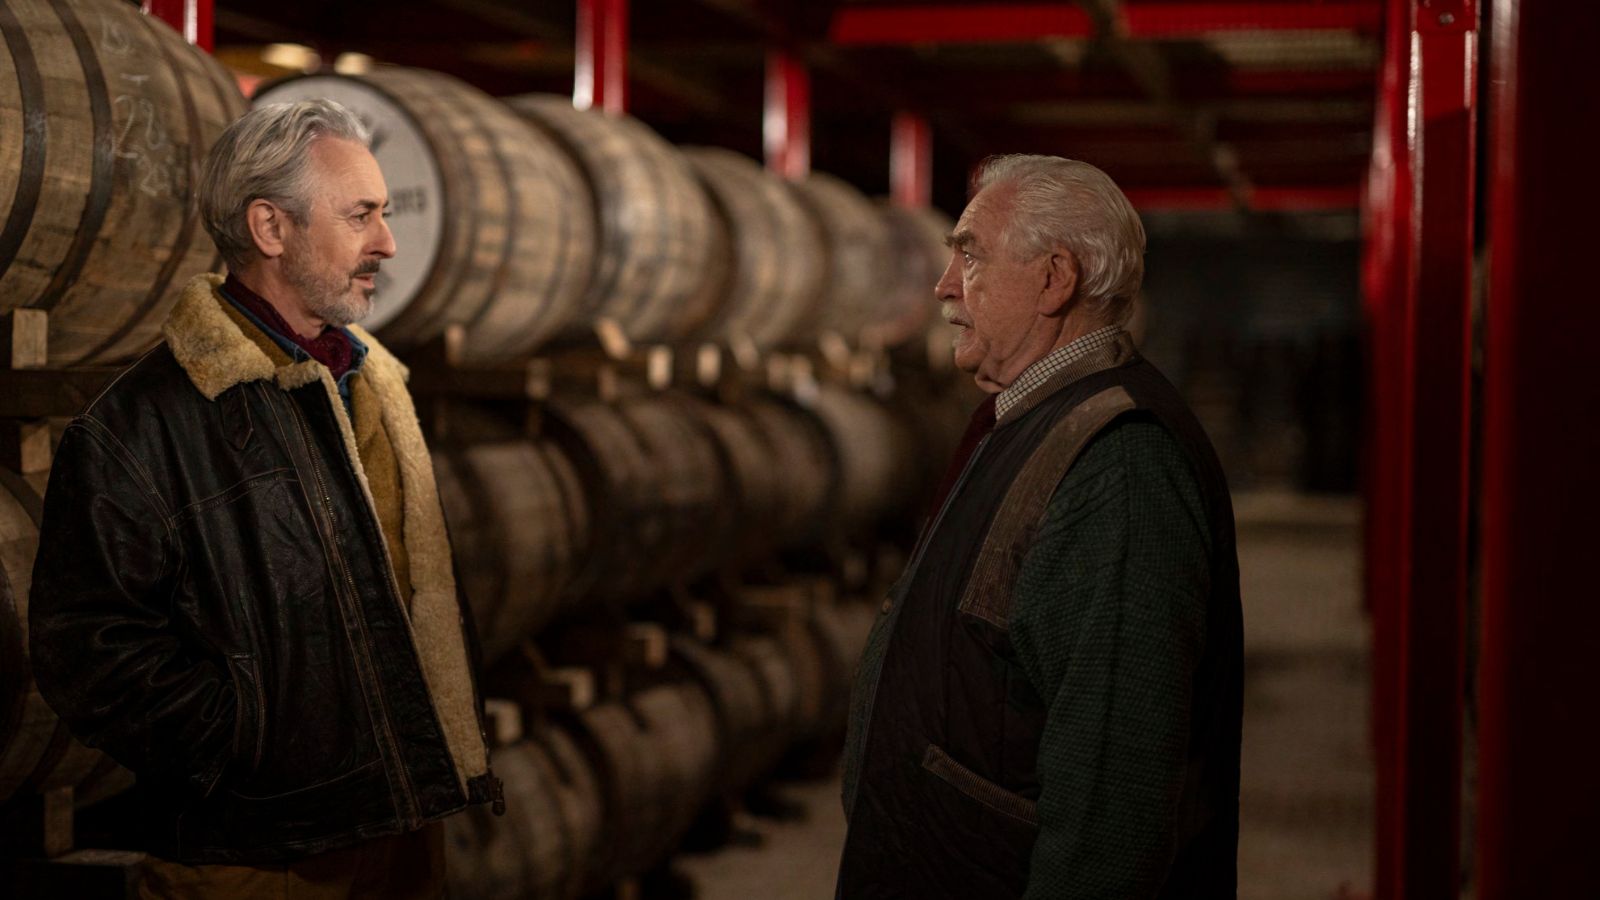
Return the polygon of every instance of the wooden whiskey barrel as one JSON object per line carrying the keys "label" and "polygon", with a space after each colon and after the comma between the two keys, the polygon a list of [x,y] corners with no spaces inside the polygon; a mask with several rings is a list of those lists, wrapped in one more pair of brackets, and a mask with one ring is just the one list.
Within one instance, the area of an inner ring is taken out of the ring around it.
{"label": "wooden whiskey barrel", "polygon": [[893,253],[888,223],[865,195],[839,178],[823,173],[814,173],[794,185],[806,207],[821,229],[828,259],[821,307],[795,330],[794,339],[804,341],[826,331],[836,332],[852,343],[861,338],[863,329],[876,324],[883,316],[885,300],[891,289],[890,268],[884,264]]}
{"label": "wooden whiskey barrel", "polygon": [[782,645],[772,637],[755,635],[739,635],[730,642],[730,651],[754,672],[761,693],[764,725],[761,738],[753,748],[752,767],[758,775],[766,773],[781,759],[799,729],[801,708],[800,678]]}
{"label": "wooden whiskey barrel", "polygon": [[630,697],[629,704],[663,764],[658,774],[662,801],[661,818],[647,853],[650,864],[664,857],[677,845],[683,834],[711,793],[717,758],[717,735],[715,715],[709,698],[703,688],[692,682],[668,682],[641,691]]}
{"label": "wooden whiskey barrel", "polygon": [[551,898],[563,896],[568,848],[556,788],[542,759],[545,750],[539,744],[525,741],[494,750],[491,764],[503,784],[507,815],[498,818],[481,806],[446,820],[446,847],[451,856],[447,871],[452,895],[483,900],[520,900],[524,898]]}
{"label": "wooden whiskey barrel", "polygon": [[195,274],[216,269],[220,260],[200,221],[194,192],[200,163],[213,140],[245,107],[233,80],[205,53],[190,46],[169,27],[119,0],[9,0],[0,6],[0,285],[0,311],[32,307],[50,312],[50,364],[110,363],[131,359],[158,341],[160,326],[185,283]]}
{"label": "wooden whiskey barrel", "polygon": [[597,401],[563,400],[551,402],[543,417],[543,434],[573,465],[591,513],[589,552],[569,590],[576,597],[625,598],[647,589],[659,569],[651,563],[661,558],[661,549],[668,540],[669,518],[658,473],[651,469],[649,453],[641,438],[615,407]]}
{"label": "wooden whiskey barrel", "polygon": [[782,470],[753,417],[739,408],[685,400],[683,407],[711,435],[716,447],[720,469],[724,474],[724,497],[720,526],[713,542],[725,549],[727,561],[736,566],[756,561],[776,547],[778,540],[771,526],[781,511],[783,482],[789,474]]}
{"label": "wooden whiskey barrel", "polygon": [[762,348],[783,344],[817,308],[826,272],[825,250],[817,220],[808,214],[796,196],[794,188],[747,157],[723,148],[691,147],[683,151],[709,195],[713,212],[731,238],[728,270],[722,276],[718,316],[707,325],[706,337],[724,340],[743,335]]}
{"label": "wooden whiskey barrel", "polygon": [[674,660],[707,694],[715,716],[716,738],[715,789],[725,793],[737,792],[748,786],[761,774],[763,760],[761,745],[770,728],[761,681],[750,665],[732,653],[705,645],[686,636],[673,636],[671,644]]}
{"label": "wooden whiskey barrel", "polygon": [[623,703],[611,702],[591,707],[580,714],[574,735],[596,774],[600,785],[603,808],[601,838],[597,853],[592,857],[586,884],[589,893],[622,878],[644,871],[652,863],[659,830],[668,818],[670,798],[664,795],[663,770],[668,764],[659,747],[647,739],[644,730],[631,709]]}
{"label": "wooden whiskey barrel", "polygon": [[451,896],[471,900],[574,900],[579,896],[598,841],[600,825],[600,795],[597,780],[571,738],[559,729],[543,728],[525,740],[493,751],[492,765],[504,784],[507,814],[498,818],[486,807],[475,807],[446,821],[446,840],[449,857],[448,876]]}
{"label": "wooden whiskey barrel", "polygon": [[588,543],[588,509],[573,465],[549,442],[510,440],[437,450],[432,457],[463,591],[473,609],[487,666],[554,617],[558,612]]}
{"label": "wooden whiskey barrel", "polygon": [[708,571],[727,551],[727,546],[713,539],[724,535],[735,509],[728,506],[723,472],[713,439],[679,402],[657,397],[641,397],[620,404],[619,412],[635,432],[649,459],[645,466],[659,485],[655,492],[666,525],[662,540],[651,559],[637,562],[654,570],[648,580],[653,584],[691,580]]}
{"label": "wooden whiskey barrel", "polygon": [[713,238],[709,202],[681,154],[644,124],[632,118],[574,109],[568,96],[526,95],[506,100],[510,107],[560,142],[581,168],[592,192],[597,219],[598,261],[584,307],[589,314],[613,318],[631,340],[646,342],[672,340],[692,335],[714,312],[715,292],[705,288]]}
{"label": "wooden whiskey barrel", "polygon": [[101,753],[88,749],[74,739],[37,690],[28,658],[28,605],[33,559],[38,546],[38,521],[43,508],[39,486],[0,469],[0,804],[17,793],[78,785],[106,761]]}
{"label": "wooden whiskey barrel", "polygon": [[753,400],[746,403],[745,408],[774,463],[774,471],[781,473],[778,511],[768,526],[778,547],[794,547],[819,538],[827,524],[832,477],[832,453],[824,434],[814,421],[796,409],[770,400]]}
{"label": "wooden whiskey barrel", "polygon": [[809,411],[823,427],[834,459],[834,484],[831,523],[842,532],[857,532],[869,529],[887,513],[897,508],[915,488],[917,451],[902,425],[881,405],[862,394],[832,385],[823,385]]}
{"label": "wooden whiskey barrel", "polygon": [[327,97],[352,109],[374,128],[374,151],[389,188],[397,255],[383,263],[372,313],[363,323],[397,349],[415,348],[457,323],[465,328],[464,355],[477,361],[521,356],[585,317],[581,304],[593,273],[594,215],[589,194],[575,165],[557,143],[484,93],[450,76],[425,70],[383,66],[359,76],[319,75],[297,77],[266,86],[256,95],[256,104]]}
{"label": "wooden whiskey barrel", "polygon": [[561,729],[548,728],[540,731],[535,738],[545,750],[544,759],[548,764],[567,842],[567,853],[559,896],[567,900],[581,896],[588,868],[599,850],[602,825],[601,789],[595,774],[571,736]]}
{"label": "wooden whiskey barrel", "polygon": [[892,286],[871,329],[873,342],[880,346],[895,347],[920,338],[936,315],[935,287],[947,264],[950,252],[945,245],[945,238],[953,229],[955,223],[939,210],[927,207],[911,209],[885,203],[880,205],[880,211],[888,227],[892,251],[890,258]]}

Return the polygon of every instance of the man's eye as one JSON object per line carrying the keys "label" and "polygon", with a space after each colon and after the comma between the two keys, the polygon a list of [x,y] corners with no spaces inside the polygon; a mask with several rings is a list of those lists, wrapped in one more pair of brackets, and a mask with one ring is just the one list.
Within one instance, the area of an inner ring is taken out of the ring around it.
{"label": "man's eye", "polygon": [[963,260],[967,263],[971,263],[976,260],[970,252],[963,251],[962,254]]}
{"label": "man's eye", "polygon": [[363,224],[367,222],[370,217],[370,212],[363,212],[357,214],[353,217],[354,221]]}
{"label": "man's eye", "polygon": [[385,209],[381,214],[383,219],[390,219],[393,215],[393,210]]}

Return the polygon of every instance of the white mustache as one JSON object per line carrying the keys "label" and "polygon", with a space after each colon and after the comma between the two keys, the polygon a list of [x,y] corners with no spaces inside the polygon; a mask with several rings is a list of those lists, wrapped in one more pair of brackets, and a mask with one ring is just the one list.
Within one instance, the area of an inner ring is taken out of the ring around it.
{"label": "white mustache", "polygon": [[969,327],[969,323],[958,320],[954,304],[949,303],[945,303],[941,305],[941,314],[943,318],[948,324]]}

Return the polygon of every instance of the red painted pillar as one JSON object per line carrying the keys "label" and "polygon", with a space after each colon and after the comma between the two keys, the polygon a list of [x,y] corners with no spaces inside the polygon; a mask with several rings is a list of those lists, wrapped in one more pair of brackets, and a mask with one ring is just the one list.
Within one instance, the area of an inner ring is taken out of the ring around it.
{"label": "red painted pillar", "polygon": [[1454,900],[1458,896],[1460,798],[1470,394],[1470,327],[1477,19],[1476,0],[1411,0],[1406,132],[1411,169],[1412,229],[1400,251],[1409,255],[1409,275],[1398,301],[1386,310],[1380,349],[1398,348],[1398,359],[1380,362],[1394,426],[1377,448],[1379,468],[1391,471],[1379,487],[1396,491],[1384,530],[1398,553],[1384,557],[1373,597],[1376,663],[1374,691],[1390,708],[1378,711],[1378,750],[1384,774],[1379,783],[1379,897],[1388,900]]}
{"label": "red painted pillar", "polygon": [[765,155],[768,169],[792,181],[803,178],[810,172],[810,133],[811,115],[809,74],[801,61],[792,52],[775,50],[768,53],[763,130]]}
{"label": "red painted pillar", "polygon": [[897,112],[892,120],[890,156],[891,180],[891,197],[896,205],[911,208],[923,208],[932,204],[932,147],[931,130],[926,117],[906,112]]}
{"label": "red painted pillar", "polygon": [[1412,204],[1411,157],[1407,134],[1411,72],[1409,0],[1390,0],[1386,18],[1385,49],[1380,76],[1372,162],[1369,168],[1364,223],[1365,238],[1363,278],[1367,372],[1363,472],[1365,520],[1364,589],[1372,626],[1372,733],[1377,783],[1376,858],[1377,884],[1392,884],[1400,867],[1397,736],[1401,704],[1398,690],[1400,577],[1404,535],[1400,526],[1403,476],[1401,435],[1404,313],[1411,277]]}
{"label": "red painted pillar", "polygon": [[598,108],[611,115],[621,115],[627,109],[627,92],[626,73],[628,0],[578,0],[575,59],[574,105],[579,109]]}
{"label": "red painted pillar", "polygon": [[187,41],[209,52],[214,48],[213,0],[142,0],[141,8],[146,13],[162,20],[179,32]]}
{"label": "red painted pillar", "polygon": [[1600,683],[1600,612],[1593,569],[1600,498],[1600,380],[1594,372],[1600,308],[1593,300],[1593,211],[1600,206],[1600,185],[1588,143],[1574,132],[1574,98],[1593,95],[1600,77],[1584,63],[1600,21],[1600,5],[1587,0],[1493,0],[1489,166],[1490,283],[1486,307],[1481,511],[1482,653],[1480,665],[1478,895],[1482,900],[1563,899],[1595,896],[1594,839],[1600,832],[1600,773],[1593,760],[1600,738],[1594,691]]}

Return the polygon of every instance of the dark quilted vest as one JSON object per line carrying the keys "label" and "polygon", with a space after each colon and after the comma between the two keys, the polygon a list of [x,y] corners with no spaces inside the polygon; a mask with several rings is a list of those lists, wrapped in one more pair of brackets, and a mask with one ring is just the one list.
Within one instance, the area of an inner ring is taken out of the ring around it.
{"label": "dark quilted vest", "polygon": [[1203,431],[1175,389],[1157,370],[1128,349],[1126,362],[1061,386],[1022,414],[1006,420],[985,440],[891,594],[873,631],[852,698],[851,731],[845,762],[845,802],[850,827],[838,877],[840,898],[1002,898],[1022,895],[1037,827],[1033,808],[1040,792],[1035,762],[1047,710],[1017,662],[1005,628],[962,607],[970,575],[1007,491],[1037,447],[1067,413],[1108,388],[1125,388],[1139,415],[1153,416],[1175,436],[1185,451],[1205,499],[1212,539],[1212,581],[1205,651],[1196,677],[1189,771],[1177,828],[1178,845],[1162,898],[1234,897],[1242,694],[1242,630],[1232,509],[1221,468]]}

